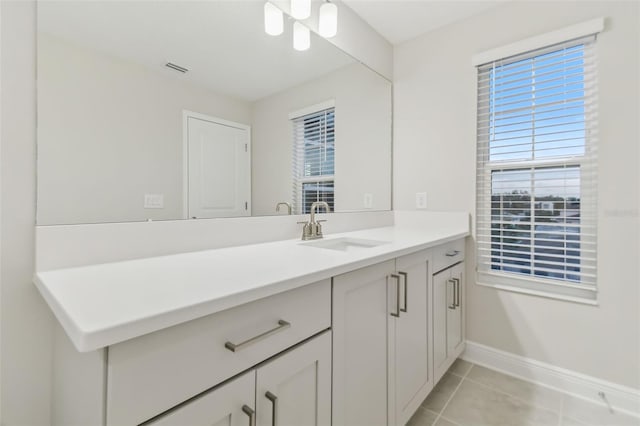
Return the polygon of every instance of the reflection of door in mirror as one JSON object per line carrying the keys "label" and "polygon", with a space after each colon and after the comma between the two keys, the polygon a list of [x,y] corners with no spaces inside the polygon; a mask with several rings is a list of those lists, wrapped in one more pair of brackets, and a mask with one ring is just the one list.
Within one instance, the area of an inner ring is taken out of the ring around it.
{"label": "reflection of door in mirror", "polygon": [[185,188],[184,211],[184,218],[205,218],[251,216],[250,202],[251,198],[250,187],[250,127],[242,124],[185,111],[184,116]]}

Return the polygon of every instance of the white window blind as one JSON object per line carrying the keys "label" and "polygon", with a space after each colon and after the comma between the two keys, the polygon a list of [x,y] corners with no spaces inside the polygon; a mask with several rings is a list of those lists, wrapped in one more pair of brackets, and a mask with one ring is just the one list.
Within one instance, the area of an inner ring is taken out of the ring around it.
{"label": "white window blind", "polygon": [[309,213],[311,203],[318,201],[324,201],[328,203],[330,210],[334,212],[335,137],[335,108],[332,107],[298,117],[292,119],[293,129],[293,191],[294,209],[297,214],[304,214]]}
{"label": "white window blind", "polygon": [[597,128],[595,35],[480,65],[478,70],[477,149],[477,263],[479,283],[568,298],[596,299],[596,152]]}

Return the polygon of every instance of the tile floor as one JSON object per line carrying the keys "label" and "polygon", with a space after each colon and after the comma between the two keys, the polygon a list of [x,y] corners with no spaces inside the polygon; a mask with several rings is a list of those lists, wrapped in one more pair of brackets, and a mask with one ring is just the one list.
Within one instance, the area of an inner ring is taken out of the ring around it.
{"label": "tile floor", "polygon": [[562,426],[624,426],[631,425],[640,426],[640,419],[619,413],[611,414],[607,408],[510,376],[458,359],[435,387],[406,426],[517,426],[521,425]]}

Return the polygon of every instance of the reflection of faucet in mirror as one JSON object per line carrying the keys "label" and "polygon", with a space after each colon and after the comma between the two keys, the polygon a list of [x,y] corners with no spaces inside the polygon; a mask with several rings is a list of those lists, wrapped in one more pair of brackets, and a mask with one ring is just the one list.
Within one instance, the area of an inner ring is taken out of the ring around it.
{"label": "reflection of faucet in mirror", "polygon": [[324,222],[327,220],[315,220],[315,214],[318,207],[325,207],[326,212],[330,212],[330,206],[325,202],[321,201],[312,203],[310,210],[310,222],[297,222],[304,224],[302,238],[302,240],[310,240],[323,238],[322,229],[320,222]]}
{"label": "reflection of faucet in mirror", "polygon": [[283,205],[287,207],[288,215],[291,215],[292,213],[292,209],[290,203],[286,202],[278,202],[276,206],[276,212],[279,212],[280,210],[280,206]]}

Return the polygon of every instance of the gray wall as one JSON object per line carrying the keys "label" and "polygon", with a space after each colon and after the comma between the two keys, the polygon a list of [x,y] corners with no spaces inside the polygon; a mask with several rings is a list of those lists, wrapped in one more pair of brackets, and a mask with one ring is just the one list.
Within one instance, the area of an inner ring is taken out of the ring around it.
{"label": "gray wall", "polygon": [[[183,109],[249,125],[250,120],[250,103],[218,94],[171,75],[163,75],[155,70],[90,49],[75,45],[50,35],[38,33],[38,202],[37,221],[40,225],[154,220],[183,218]],[[144,209],[144,193],[164,194],[164,209]]]}
{"label": "gray wall", "polygon": [[475,211],[476,71],[470,62],[473,54],[597,17],[606,17],[606,30],[598,36],[597,49],[599,60],[599,123],[598,306],[591,306],[497,290],[473,284],[475,269],[473,244],[469,244],[467,337],[471,341],[634,388],[640,387],[640,344],[639,243],[640,237],[639,214],[640,183],[639,170],[639,58],[640,46],[639,3],[606,1],[580,2],[540,2],[527,1],[505,3],[482,14],[442,28],[397,46],[394,58],[394,156],[394,209],[409,209],[415,206],[415,193],[426,191],[429,209]]}
{"label": "gray wall", "polygon": [[26,425],[33,426],[49,424],[51,381],[52,316],[31,281],[34,267],[35,181],[36,130],[35,77],[35,3],[30,1],[4,2],[0,3],[0,53],[0,159],[1,238],[0,277],[1,307],[0,330],[1,424],[6,425]]}
{"label": "gray wall", "polygon": [[391,148],[391,83],[358,62],[322,77],[255,102],[252,106],[252,206],[254,215],[275,215],[275,204],[280,201],[291,201],[293,192],[292,179],[292,127],[289,117],[290,113],[331,99],[335,99],[335,174],[335,209],[339,212],[364,210],[364,193],[373,194],[372,210],[387,210],[391,208],[391,165],[389,159]]}

